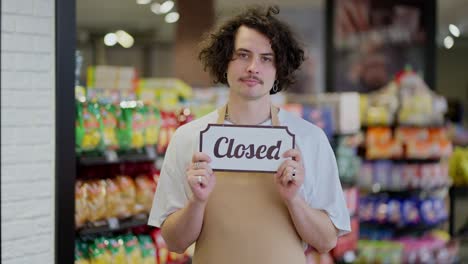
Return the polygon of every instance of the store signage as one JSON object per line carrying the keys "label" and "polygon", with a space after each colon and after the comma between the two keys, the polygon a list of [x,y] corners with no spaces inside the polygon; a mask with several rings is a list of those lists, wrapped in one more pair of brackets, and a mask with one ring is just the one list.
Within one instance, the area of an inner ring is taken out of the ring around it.
{"label": "store signage", "polygon": [[205,130],[200,132],[200,152],[206,153],[212,160],[210,164],[213,170],[218,171],[239,171],[262,172],[276,172],[279,167],[284,160],[282,154],[295,146],[295,135],[290,132],[286,126],[247,126],[210,124]]}

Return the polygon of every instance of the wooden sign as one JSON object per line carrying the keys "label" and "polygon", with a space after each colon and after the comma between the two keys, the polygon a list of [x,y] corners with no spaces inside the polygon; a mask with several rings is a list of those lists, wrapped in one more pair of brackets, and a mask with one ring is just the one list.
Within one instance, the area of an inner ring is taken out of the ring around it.
{"label": "wooden sign", "polygon": [[205,130],[200,132],[200,145],[199,150],[209,156],[212,160],[210,164],[213,170],[222,171],[238,171],[261,172],[276,172],[279,167],[284,160],[282,154],[295,146],[295,135],[290,132],[286,126],[247,126],[231,125],[209,124]]}

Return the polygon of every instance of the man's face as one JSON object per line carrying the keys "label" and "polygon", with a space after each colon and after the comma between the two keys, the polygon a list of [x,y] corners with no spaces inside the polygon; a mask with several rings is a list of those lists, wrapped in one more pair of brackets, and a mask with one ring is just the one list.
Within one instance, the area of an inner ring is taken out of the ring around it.
{"label": "man's face", "polygon": [[227,67],[227,78],[231,91],[236,95],[245,100],[256,100],[270,94],[269,92],[273,85],[276,77],[275,58],[274,53],[271,47],[270,41],[267,37],[255,30],[241,25],[236,34],[233,56]]}

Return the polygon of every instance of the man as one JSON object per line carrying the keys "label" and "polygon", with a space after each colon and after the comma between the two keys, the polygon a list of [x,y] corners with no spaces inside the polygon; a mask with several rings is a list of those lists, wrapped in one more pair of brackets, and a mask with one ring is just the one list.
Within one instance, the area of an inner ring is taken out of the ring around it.
{"label": "man", "polygon": [[[285,88],[294,81],[293,73],[301,64],[304,59],[304,54],[288,27],[274,16],[280,11],[275,8],[261,9],[251,9],[227,22],[217,31],[210,34],[199,57],[216,81],[229,85],[230,91],[226,106],[203,117],[179,128],[172,138],[165,157],[149,221],[150,225],[161,227],[163,236],[171,251],[182,252],[195,241],[196,245],[193,263],[198,264],[238,263],[305,264],[304,245],[309,244],[320,252],[327,252],[336,245],[337,236],[350,231],[349,214],[346,208],[333,152],[323,131],[317,127],[283,110],[279,110],[271,104],[271,95]],[[296,136],[296,147],[282,154],[285,159],[276,174],[260,173],[240,173],[213,171],[210,166],[210,156],[197,151],[199,146],[199,132],[205,129],[209,123],[245,125],[285,125]]]}

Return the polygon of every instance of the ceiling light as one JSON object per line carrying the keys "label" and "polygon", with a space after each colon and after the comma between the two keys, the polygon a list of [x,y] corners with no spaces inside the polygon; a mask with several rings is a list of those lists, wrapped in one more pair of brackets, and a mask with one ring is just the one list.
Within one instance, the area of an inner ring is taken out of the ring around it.
{"label": "ceiling light", "polygon": [[453,47],[454,43],[454,41],[452,37],[451,36],[447,36],[444,40],[443,42],[446,49],[449,49]]}
{"label": "ceiling light", "polygon": [[168,0],[163,3],[162,3],[160,7],[160,11],[164,14],[169,12],[174,6],[174,2],[172,0]]}
{"label": "ceiling light", "polygon": [[107,46],[114,46],[117,42],[117,35],[114,33],[109,33],[105,35],[104,40],[104,44]]}
{"label": "ceiling light", "polygon": [[162,14],[161,9],[161,4],[157,3],[153,3],[151,6],[151,11],[154,13],[160,15],[158,14]]}
{"label": "ceiling light", "polygon": [[180,14],[176,12],[172,12],[170,13],[165,16],[165,21],[168,23],[173,23],[177,22],[180,16],[178,15]]}
{"label": "ceiling light", "polygon": [[456,25],[450,24],[449,26],[449,30],[452,35],[456,37],[459,37],[460,35],[460,31],[458,27]]}
{"label": "ceiling light", "polygon": [[134,39],[131,35],[126,32],[122,30],[120,30],[116,32],[116,34],[118,43],[124,47],[124,48],[128,48],[132,47],[134,43]]}
{"label": "ceiling light", "polygon": [[136,3],[140,5],[145,5],[151,3],[151,0],[136,0]]}

